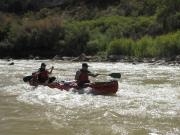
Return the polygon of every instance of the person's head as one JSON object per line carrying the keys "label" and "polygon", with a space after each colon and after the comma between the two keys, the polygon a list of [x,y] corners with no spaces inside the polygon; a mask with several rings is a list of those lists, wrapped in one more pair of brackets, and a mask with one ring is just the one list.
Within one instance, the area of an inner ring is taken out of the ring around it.
{"label": "person's head", "polygon": [[46,64],[45,63],[41,63],[41,69],[45,69],[46,68]]}
{"label": "person's head", "polygon": [[86,63],[82,63],[82,68],[83,70],[87,70],[88,68],[88,64]]}

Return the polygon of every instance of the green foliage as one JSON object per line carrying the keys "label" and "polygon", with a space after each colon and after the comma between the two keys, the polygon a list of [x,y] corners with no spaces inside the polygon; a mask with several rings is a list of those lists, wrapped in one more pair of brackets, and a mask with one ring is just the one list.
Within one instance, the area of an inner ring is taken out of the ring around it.
{"label": "green foliage", "polygon": [[9,40],[12,45],[13,43],[13,47],[12,49],[14,50],[13,55],[21,57],[20,56],[26,57],[31,54],[34,55],[48,56],[51,54],[46,54],[44,53],[56,51],[56,46],[60,45],[59,44],[59,40],[63,38],[64,34],[61,21],[61,18],[53,17],[50,18],[46,18],[42,20],[35,20],[37,21],[27,20],[22,23],[20,27],[20,24],[16,23],[11,26],[11,31],[9,34],[8,40]]}
{"label": "green foliage", "polygon": [[180,18],[179,16],[180,12],[180,0],[175,0],[171,1],[167,0],[162,0],[160,5],[158,6],[157,13],[157,21],[162,24],[165,31],[173,31],[177,29],[180,25],[179,26]]}
{"label": "green foliage", "polygon": [[165,35],[159,36],[155,38],[152,38],[148,36],[143,37],[140,39],[136,41],[134,41],[130,39],[117,39],[112,41],[109,46],[108,50],[108,54],[124,55],[140,57],[168,57],[180,54],[180,38],[179,40],[180,35],[180,31],[178,31],[178,32]]}
{"label": "green foliage", "polygon": [[81,28],[77,29],[79,28],[75,26],[73,26],[74,28],[71,27],[71,29],[68,28],[64,31],[66,31],[65,36],[65,43],[66,45],[64,49],[63,55],[74,56],[80,55],[81,53],[85,51],[86,46],[89,39],[89,35],[87,30]]}
{"label": "green foliage", "polygon": [[10,31],[8,25],[4,25],[6,26],[0,27],[0,42],[4,40],[8,37],[8,32]]}
{"label": "green foliage", "polygon": [[[180,50],[179,32],[180,24],[180,0],[147,0],[143,1],[137,0],[111,0],[113,1],[105,0],[66,0],[62,1],[54,0],[0,0],[0,50],[1,55],[11,55],[21,57],[25,57],[31,54],[33,55],[48,56],[56,55],[77,56],[83,53],[90,55],[95,55],[102,52],[110,54],[117,54],[140,57],[165,57],[179,54]],[[58,16],[63,16],[62,18]]]}
{"label": "green foliage", "polygon": [[160,36],[159,38],[156,38],[156,44],[159,45],[158,48],[160,53],[158,54],[161,56],[171,56],[175,55],[180,54],[180,50],[179,47],[180,43],[179,41],[180,41],[179,37],[180,35],[180,31],[179,31],[175,33],[171,33],[164,36]]}
{"label": "green foliage", "polygon": [[153,38],[146,36],[140,39],[141,40],[136,41],[136,46],[134,48],[134,52],[135,56],[140,57],[155,57],[159,55],[157,51],[157,47],[155,43],[155,39],[151,39]]}
{"label": "green foliage", "polygon": [[121,39],[117,39],[111,42],[109,46],[108,51],[109,54],[124,55],[133,55],[132,50],[132,49],[134,45],[134,44],[133,40],[129,39],[125,39],[123,38]]}

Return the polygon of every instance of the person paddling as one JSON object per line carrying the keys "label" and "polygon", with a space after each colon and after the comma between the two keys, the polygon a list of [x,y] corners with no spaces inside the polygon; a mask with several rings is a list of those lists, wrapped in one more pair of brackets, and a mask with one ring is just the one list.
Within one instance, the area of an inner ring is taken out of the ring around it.
{"label": "person paddling", "polygon": [[83,63],[82,65],[82,69],[81,69],[76,72],[75,79],[77,81],[77,85],[80,87],[86,86],[85,85],[86,83],[90,83],[89,76],[95,77],[99,75],[98,74],[94,74],[89,71],[88,68],[88,64],[87,63]]}
{"label": "person paddling", "polygon": [[53,66],[52,66],[50,71],[49,72],[46,68],[46,64],[45,63],[41,63],[41,67],[39,68],[38,72],[33,73],[32,75],[37,79],[38,83],[51,83],[57,78],[53,77],[49,77],[49,74],[52,74],[52,72],[54,68]]}

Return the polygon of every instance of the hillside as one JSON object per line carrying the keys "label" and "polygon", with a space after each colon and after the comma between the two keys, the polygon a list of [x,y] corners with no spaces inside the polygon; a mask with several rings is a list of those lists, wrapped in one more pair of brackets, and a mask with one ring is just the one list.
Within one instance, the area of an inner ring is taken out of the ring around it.
{"label": "hillside", "polygon": [[50,58],[56,55],[63,56],[77,56],[83,53],[90,55],[102,54],[107,55],[115,54],[120,55],[142,57],[168,57],[175,56],[180,54],[180,0],[175,0],[171,1],[167,0],[147,0],[145,1],[133,0],[56,0],[0,0],[0,18],[1,22],[0,27],[0,57],[2,58],[8,56],[16,58],[25,58],[31,55]]}

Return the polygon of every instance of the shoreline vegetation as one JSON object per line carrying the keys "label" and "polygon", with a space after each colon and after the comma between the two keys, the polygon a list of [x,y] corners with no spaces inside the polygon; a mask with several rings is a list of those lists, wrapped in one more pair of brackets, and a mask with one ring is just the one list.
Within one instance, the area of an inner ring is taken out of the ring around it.
{"label": "shoreline vegetation", "polygon": [[76,61],[114,61],[138,63],[139,62],[158,63],[180,64],[180,0],[168,1],[170,0],[148,0],[144,1],[134,0],[114,0],[110,1],[106,0],[57,0],[44,0],[43,2],[40,0],[1,0],[0,5],[0,58],[27,59],[54,59]]}

